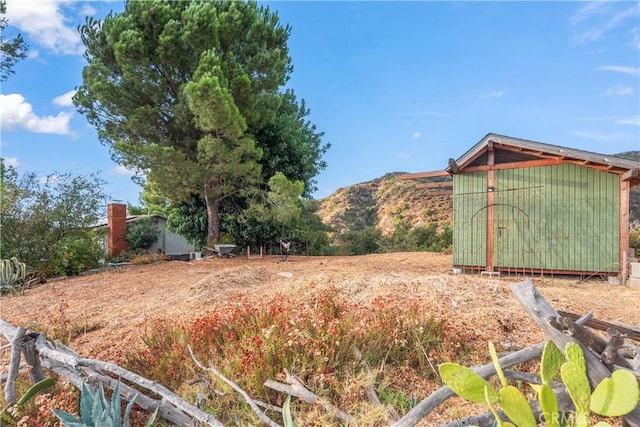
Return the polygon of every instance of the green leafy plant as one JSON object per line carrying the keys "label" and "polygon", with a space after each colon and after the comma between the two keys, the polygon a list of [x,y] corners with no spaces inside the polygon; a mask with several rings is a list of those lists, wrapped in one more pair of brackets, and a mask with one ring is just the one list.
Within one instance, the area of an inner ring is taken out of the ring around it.
{"label": "green leafy plant", "polygon": [[0,293],[9,292],[15,293],[17,289],[25,283],[27,276],[26,263],[20,261],[15,257],[11,257],[13,258],[0,260]]}
{"label": "green leafy plant", "polygon": [[72,276],[91,269],[100,267],[100,259],[104,257],[104,251],[98,239],[90,234],[86,234],[81,236],[71,236],[64,238],[55,244],[52,258],[49,262],[54,272],[58,275],[63,275]]}
{"label": "green leafy plant", "polygon": [[130,251],[134,252],[142,250],[149,250],[153,244],[157,242],[159,237],[159,230],[157,225],[152,218],[141,218],[136,221],[127,225],[127,228],[125,237],[129,246]]}
{"label": "green leafy plant", "polygon": [[0,425],[5,422],[11,425],[17,425],[16,420],[12,414],[11,407],[14,406],[18,408],[23,406],[33,399],[40,393],[45,390],[52,387],[55,383],[55,378],[47,378],[38,382],[29,388],[14,405],[7,407],[3,409],[0,415]]}
{"label": "green leafy plant", "polygon": [[640,226],[639,226],[634,229],[629,230],[629,247],[634,249],[636,254],[640,254]]}
{"label": "green leafy plant", "polygon": [[[633,374],[626,370],[618,370],[598,384],[592,394],[587,375],[586,364],[581,347],[574,343],[567,343],[564,356],[551,340],[545,344],[541,362],[541,375],[542,384],[530,384],[537,393],[545,421],[549,427],[559,427],[560,416],[557,399],[551,387],[551,381],[559,372],[567,390],[576,408],[574,427],[587,427],[590,413],[606,416],[621,416],[633,411],[640,399],[640,391],[637,380]],[[497,391],[484,379],[467,367],[454,363],[444,363],[439,366],[439,372],[444,382],[458,395],[472,402],[486,403],[494,414],[498,425],[507,427],[516,426],[530,426],[537,425],[535,417],[525,396],[519,389],[508,384],[499,362],[494,346],[490,341],[489,348],[495,368],[501,383],[501,388]],[[498,404],[512,422],[504,422],[498,416],[494,406]],[[610,426],[605,422],[599,422],[598,427]]]}
{"label": "green leafy plant", "polygon": [[[128,403],[125,409],[124,417],[121,416],[120,391],[120,381],[119,381],[114,389],[110,402],[106,399],[103,387],[101,383],[96,393],[92,393],[83,382],[80,405],[80,418],[77,418],[73,415],[67,412],[54,409],[51,409],[65,427],[95,427],[102,426],[129,427],[129,416],[137,395]],[[155,420],[158,411],[157,408],[145,425],[150,427]]]}
{"label": "green leafy plant", "polygon": [[18,406],[22,406],[32,399],[38,394],[43,391],[51,387],[55,384],[55,378],[45,378],[35,384],[20,398],[16,404]]}
{"label": "green leafy plant", "polygon": [[290,407],[291,395],[287,395],[287,397],[283,405],[283,421],[284,427],[295,427],[295,423],[292,416]]}

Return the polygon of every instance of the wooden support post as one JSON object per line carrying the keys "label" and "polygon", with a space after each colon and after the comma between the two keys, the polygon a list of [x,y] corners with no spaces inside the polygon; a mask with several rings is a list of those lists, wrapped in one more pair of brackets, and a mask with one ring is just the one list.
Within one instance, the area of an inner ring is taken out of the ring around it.
{"label": "wooden support post", "polygon": [[251,253],[250,246],[247,246],[247,259],[254,259],[258,258],[262,259],[263,258],[264,248],[263,246],[259,246],[259,255],[256,255],[252,256]]}
{"label": "wooden support post", "polygon": [[493,167],[495,162],[495,159],[493,147],[493,142],[489,140],[488,147],[488,159],[487,164],[490,168],[487,172],[487,219],[486,242],[486,271],[493,272],[494,264],[493,253],[494,255],[494,210],[493,206],[495,202],[495,171]]}
{"label": "wooden support post", "polygon": [[619,271],[618,275],[622,284],[626,284],[628,274],[627,269],[628,262],[629,234],[629,219],[630,197],[630,182],[621,179],[620,184],[620,207],[619,226],[620,230],[619,253]]}

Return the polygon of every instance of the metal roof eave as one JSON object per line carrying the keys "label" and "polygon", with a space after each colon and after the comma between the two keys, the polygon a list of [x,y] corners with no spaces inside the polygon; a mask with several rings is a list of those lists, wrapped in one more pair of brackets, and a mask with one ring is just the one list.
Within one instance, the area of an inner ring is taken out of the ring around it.
{"label": "metal roof eave", "polygon": [[[612,156],[580,150],[544,143],[517,138],[510,137],[493,133],[489,133],[454,162],[462,169],[484,151],[488,146],[490,142],[533,152],[538,152],[541,157],[545,154],[560,158],[572,159],[600,165],[614,167],[625,170],[630,170],[640,168],[640,162],[637,162]],[[447,169],[447,172],[452,173],[451,165]]]}

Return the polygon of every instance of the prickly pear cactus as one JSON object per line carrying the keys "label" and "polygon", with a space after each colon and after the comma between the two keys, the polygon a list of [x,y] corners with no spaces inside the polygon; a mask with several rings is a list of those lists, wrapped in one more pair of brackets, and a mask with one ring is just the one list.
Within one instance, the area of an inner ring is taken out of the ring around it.
{"label": "prickly pear cactus", "polygon": [[591,396],[590,407],[591,411],[598,414],[608,416],[622,416],[632,411],[636,406],[640,398],[640,392],[637,378],[630,371],[624,370],[618,370],[613,372],[610,378],[605,378],[596,388]]}

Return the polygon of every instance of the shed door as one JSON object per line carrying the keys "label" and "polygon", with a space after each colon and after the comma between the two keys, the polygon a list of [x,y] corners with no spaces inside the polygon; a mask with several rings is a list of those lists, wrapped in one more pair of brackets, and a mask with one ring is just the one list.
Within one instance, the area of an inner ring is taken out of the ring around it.
{"label": "shed door", "polygon": [[522,269],[525,268],[531,268],[533,265],[535,248],[532,246],[530,227],[530,218],[527,212],[517,206],[508,204],[494,204],[493,211],[494,218],[493,223],[494,227],[493,231],[494,239],[493,262],[494,267]]}

